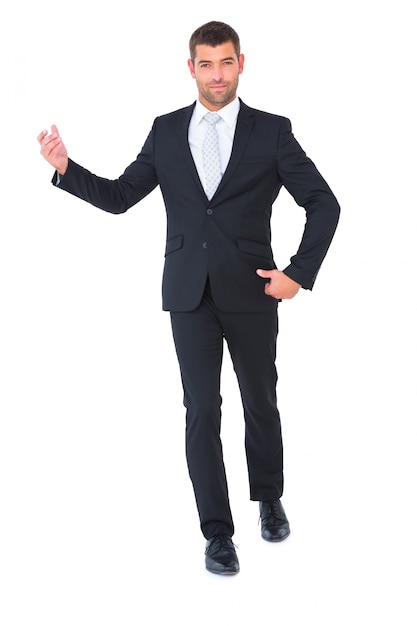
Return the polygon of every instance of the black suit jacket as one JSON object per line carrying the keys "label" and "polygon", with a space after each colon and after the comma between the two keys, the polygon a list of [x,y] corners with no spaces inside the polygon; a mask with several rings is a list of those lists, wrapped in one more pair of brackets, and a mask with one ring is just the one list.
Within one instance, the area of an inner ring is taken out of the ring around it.
{"label": "black suit jacket", "polygon": [[[293,136],[289,119],[250,108],[241,102],[230,161],[213,199],[208,200],[201,184],[188,143],[188,127],[195,104],[157,118],[139,155],[117,180],[108,180],[97,176],[70,160],[67,171],[58,184],[61,188],[108,212],[121,213],[133,206],[159,185],[165,202],[167,217],[166,251],[163,278],[163,309],[174,311],[192,310],[199,305],[208,276],[214,300],[220,309],[232,312],[247,312],[266,311],[276,307],[276,300],[264,294],[264,280],[257,276],[256,268],[271,269],[276,268],[271,247],[270,218],[273,204],[283,184],[306,213],[306,224],[299,248],[284,272],[307,289],[311,289],[334,234],[339,216],[339,205],[328,185]],[[52,182],[57,183],[56,174]]]}

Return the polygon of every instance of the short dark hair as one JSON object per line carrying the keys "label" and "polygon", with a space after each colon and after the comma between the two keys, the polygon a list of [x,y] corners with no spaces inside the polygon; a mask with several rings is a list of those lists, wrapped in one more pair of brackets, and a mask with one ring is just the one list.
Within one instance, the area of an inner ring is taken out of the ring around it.
{"label": "short dark hair", "polygon": [[225,43],[231,41],[233,45],[238,58],[240,54],[240,42],[239,37],[235,30],[230,26],[222,22],[216,21],[211,21],[197,28],[191,36],[189,43],[190,55],[192,61],[194,61],[196,54],[196,45],[208,45],[214,47]]}

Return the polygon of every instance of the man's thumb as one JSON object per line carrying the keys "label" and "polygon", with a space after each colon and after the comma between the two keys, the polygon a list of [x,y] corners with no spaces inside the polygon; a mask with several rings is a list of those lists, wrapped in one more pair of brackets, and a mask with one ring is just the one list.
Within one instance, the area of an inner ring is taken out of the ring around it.
{"label": "man's thumb", "polygon": [[271,271],[270,270],[258,269],[257,268],[256,273],[261,277],[266,278],[270,277],[271,273]]}

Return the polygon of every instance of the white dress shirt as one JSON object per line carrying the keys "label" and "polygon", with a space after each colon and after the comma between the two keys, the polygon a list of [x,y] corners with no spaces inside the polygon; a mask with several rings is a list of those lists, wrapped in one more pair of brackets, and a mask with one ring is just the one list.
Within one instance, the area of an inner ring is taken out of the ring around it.
{"label": "white dress shirt", "polygon": [[[216,112],[222,119],[215,125],[218,133],[221,164],[221,170],[223,175],[229,161],[232,149],[237,119],[240,107],[240,100],[236,97],[232,102]],[[207,130],[208,123],[203,119],[205,114],[209,111],[198,99],[190,121],[188,136],[190,148],[196,167],[199,176],[204,189],[206,189],[204,168],[203,165],[202,148]]]}

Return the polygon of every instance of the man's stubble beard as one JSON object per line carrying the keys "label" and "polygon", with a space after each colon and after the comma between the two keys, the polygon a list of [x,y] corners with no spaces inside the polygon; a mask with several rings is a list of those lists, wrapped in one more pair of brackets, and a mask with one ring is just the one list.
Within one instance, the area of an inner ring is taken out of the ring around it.
{"label": "man's stubble beard", "polygon": [[199,85],[199,91],[201,96],[209,103],[214,106],[222,107],[225,106],[235,99],[238,85],[238,80],[228,85],[225,93],[218,94],[216,98],[216,94],[210,91],[210,89],[203,86]]}

